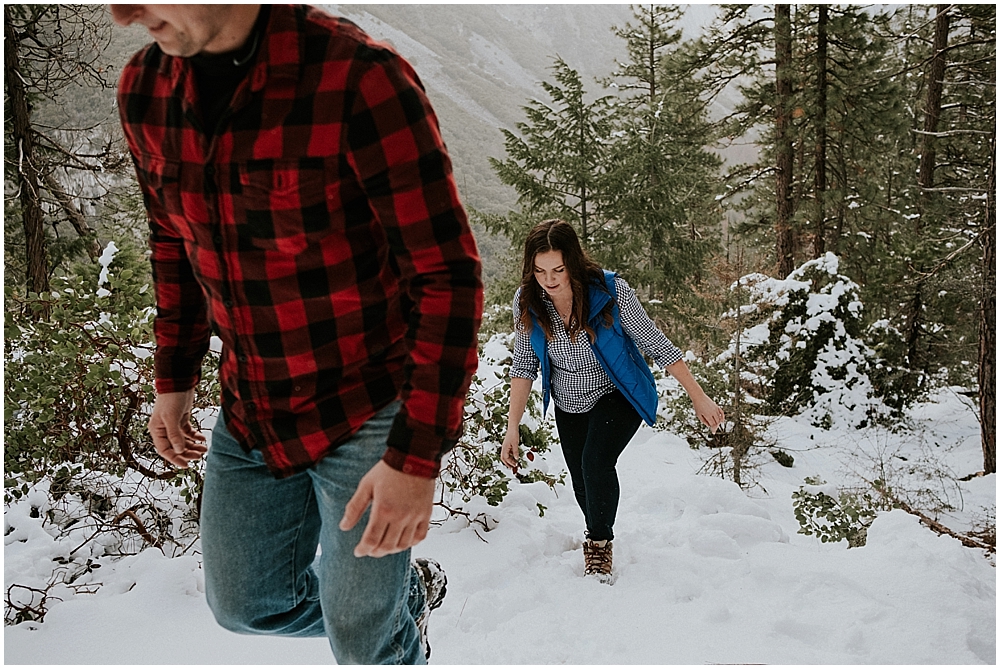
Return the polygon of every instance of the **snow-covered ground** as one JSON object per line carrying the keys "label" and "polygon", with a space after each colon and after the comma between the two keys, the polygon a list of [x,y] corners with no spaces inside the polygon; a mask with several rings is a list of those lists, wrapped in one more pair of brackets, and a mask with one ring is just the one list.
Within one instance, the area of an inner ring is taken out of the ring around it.
{"label": "snow-covered ground", "polygon": [[[746,493],[726,480],[696,474],[706,456],[679,437],[643,426],[621,458],[619,470],[623,489],[615,540],[616,583],[611,587],[583,577],[582,518],[568,487],[516,484],[499,508],[474,502],[466,508],[498,520],[490,533],[455,518],[435,527],[416,552],[438,558],[449,576],[448,596],[429,624],[435,664],[663,663],[988,664],[996,663],[996,571],[990,559],[950,538],[937,535],[902,510],[882,513],[869,530],[867,546],[851,549],[798,534],[790,497],[808,475],[843,482],[868,446],[895,459],[940,457],[940,464],[959,475],[981,469],[978,423],[966,399],[946,390],[912,413],[924,430],[903,435],[817,429],[798,419],[781,419],[770,428],[779,445],[796,457],[793,469],[766,461],[757,474],[759,485]],[[242,637],[218,628],[206,606],[196,544],[186,556],[168,559],[154,548],[117,561],[100,558],[101,567],[58,592],[43,623],[28,622],[5,628],[5,663],[29,664],[330,664],[333,660],[325,640]],[[23,501],[5,512],[5,583],[37,583],[51,572],[53,559],[76,547],[53,540]],[[961,528],[979,513],[995,508],[996,478],[990,475],[954,485],[949,494],[957,511],[942,517],[943,523]],[[548,467],[563,468],[560,454],[549,453]],[[86,584],[102,584],[88,595]]]}

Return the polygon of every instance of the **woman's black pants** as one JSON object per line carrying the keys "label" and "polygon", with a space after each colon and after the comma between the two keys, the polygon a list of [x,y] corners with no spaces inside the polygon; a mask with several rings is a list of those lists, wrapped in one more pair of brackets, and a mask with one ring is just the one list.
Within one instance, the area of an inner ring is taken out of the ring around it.
{"label": "woman's black pants", "polygon": [[584,514],[589,538],[596,541],[613,539],[613,530],[620,494],[620,490],[616,467],[618,458],[636,432],[642,420],[638,413],[621,392],[617,389],[601,398],[589,412],[579,414],[569,413],[556,408],[556,422],[563,453],[568,467],[576,499]]}

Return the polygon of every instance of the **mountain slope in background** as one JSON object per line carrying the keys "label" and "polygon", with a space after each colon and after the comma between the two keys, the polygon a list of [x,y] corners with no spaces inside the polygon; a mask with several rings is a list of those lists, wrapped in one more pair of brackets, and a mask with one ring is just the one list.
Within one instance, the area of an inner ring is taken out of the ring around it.
{"label": "mountain slope in background", "polygon": [[625,58],[624,43],[610,32],[613,25],[624,25],[631,16],[626,5],[325,5],[326,10],[350,19],[375,38],[388,43],[415,66],[439,117],[453,159],[457,180],[467,205],[487,211],[504,211],[513,206],[515,194],[501,184],[491,171],[487,158],[504,156],[501,127],[512,130],[524,116],[521,108],[530,98],[546,99],[539,82],[551,78],[550,68],[557,54],[580,72],[591,91],[599,90],[594,77],[609,75],[617,58]]}

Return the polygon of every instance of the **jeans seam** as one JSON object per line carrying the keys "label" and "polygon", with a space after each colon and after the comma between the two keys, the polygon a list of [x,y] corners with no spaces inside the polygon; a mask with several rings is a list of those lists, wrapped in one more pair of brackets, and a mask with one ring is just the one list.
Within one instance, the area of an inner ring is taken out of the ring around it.
{"label": "jeans seam", "polygon": [[392,627],[392,635],[389,644],[391,650],[396,664],[403,664],[404,650],[400,643],[396,640],[401,627],[401,622],[398,607],[394,613],[394,623]]}
{"label": "jeans seam", "polygon": [[[301,548],[301,537],[306,521],[309,507],[316,504],[315,492],[310,486],[293,542],[292,559],[290,567],[292,576],[291,581],[292,585],[292,589],[291,597],[293,606],[298,604],[296,600],[297,594],[297,579],[296,566],[298,563],[298,558]],[[306,571],[307,576],[315,557],[315,548],[314,546],[312,559],[309,566]],[[307,586],[305,596],[302,601],[309,601]],[[321,599],[318,588],[314,599]]]}

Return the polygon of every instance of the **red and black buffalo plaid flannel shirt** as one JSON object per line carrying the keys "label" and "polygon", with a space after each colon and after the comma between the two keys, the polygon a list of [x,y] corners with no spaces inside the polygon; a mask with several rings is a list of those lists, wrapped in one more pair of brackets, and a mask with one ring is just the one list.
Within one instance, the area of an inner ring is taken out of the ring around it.
{"label": "red and black buffalo plaid flannel shirt", "polygon": [[207,137],[200,124],[195,81],[187,59],[166,56],[154,43],[136,55],[123,70],[118,94],[121,117],[149,214],[156,297],[156,388],[161,394],[194,388],[213,328],[223,342],[221,369],[222,404],[228,430],[247,448],[260,448],[274,476],[284,477],[307,468],[349,438],[372,415],[399,397],[403,403],[390,434],[384,460],[395,469],[426,477],[437,475],[441,457],[460,437],[464,400],[476,363],[476,340],[483,303],[478,251],[460,203],[436,117],[412,68],[388,47],[375,42],[351,23],[308,7],[274,6],[253,67],[238,88],[216,134]]}

